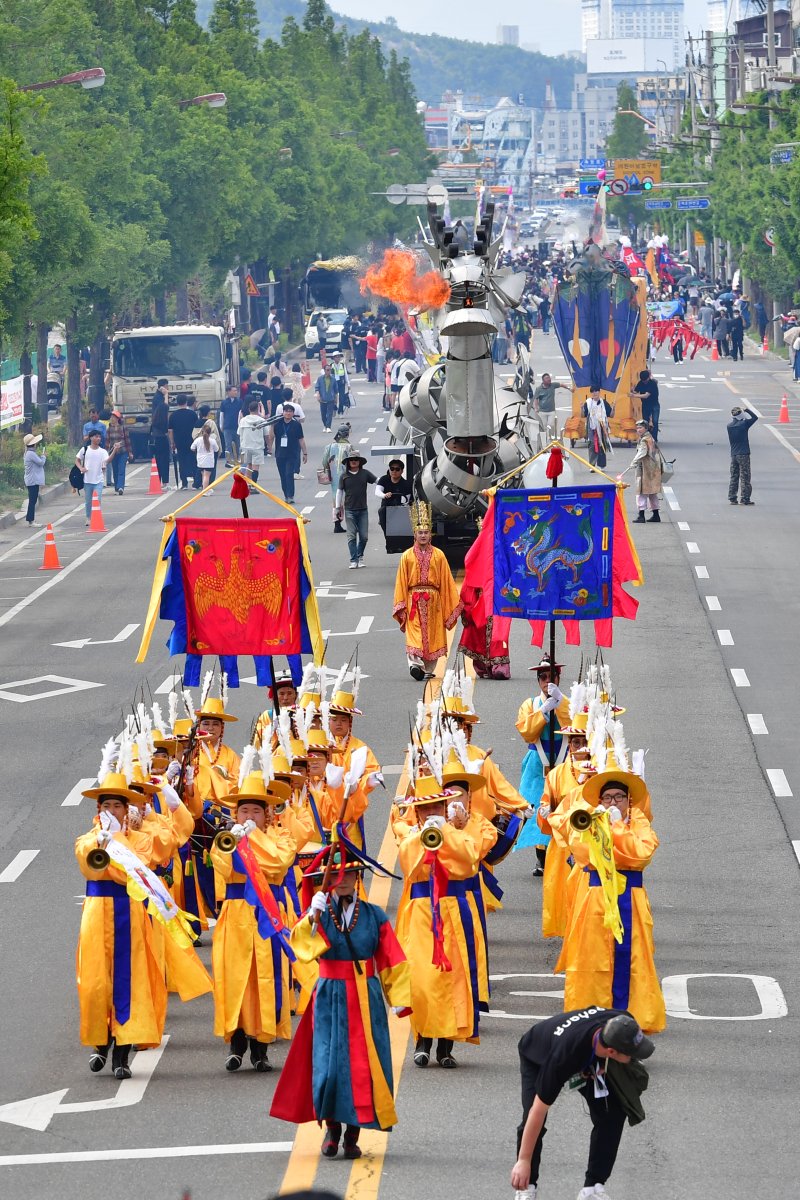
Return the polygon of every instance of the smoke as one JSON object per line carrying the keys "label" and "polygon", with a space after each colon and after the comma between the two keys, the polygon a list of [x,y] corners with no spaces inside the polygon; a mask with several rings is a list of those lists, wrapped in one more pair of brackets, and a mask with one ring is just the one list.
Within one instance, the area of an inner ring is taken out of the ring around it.
{"label": "smoke", "polygon": [[441,308],[450,297],[450,286],[437,272],[431,271],[417,276],[415,256],[409,252],[389,248],[384,253],[382,264],[368,268],[361,282],[362,295],[371,292],[406,306],[420,309]]}

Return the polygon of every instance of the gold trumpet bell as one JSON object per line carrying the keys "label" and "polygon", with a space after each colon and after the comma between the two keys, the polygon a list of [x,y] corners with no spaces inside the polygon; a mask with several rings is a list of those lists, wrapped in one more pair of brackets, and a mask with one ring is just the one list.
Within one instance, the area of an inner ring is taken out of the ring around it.
{"label": "gold trumpet bell", "polygon": [[87,866],[94,871],[102,871],[107,869],[110,864],[110,857],[106,850],[98,846],[89,851],[87,855]]}
{"label": "gold trumpet bell", "polygon": [[443,842],[443,835],[441,829],[435,826],[424,827],[420,836],[420,842],[425,849],[434,852],[439,850]]}
{"label": "gold trumpet bell", "polygon": [[572,828],[579,832],[587,830],[598,815],[586,809],[580,808],[571,813],[569,818]]}
{"label": "gold trumpet bell", "polygon": [[216,835],[213,842],[214,847],[221,853],[228,854],[232,854],[235,849],[237,844],[236,839],[231,832],[227,830],[223,830]]}

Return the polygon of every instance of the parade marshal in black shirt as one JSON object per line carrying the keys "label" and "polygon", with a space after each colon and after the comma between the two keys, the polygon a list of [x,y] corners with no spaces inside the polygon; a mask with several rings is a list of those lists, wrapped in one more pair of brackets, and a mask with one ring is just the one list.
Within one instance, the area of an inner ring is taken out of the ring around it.
{"label": "parade marshal in black shirt", "polygon": [[[587,1102],[593,1127],[584,1190],[605,1183],[612,1172],[627,1116],[615,1093],[606,1086],[605,1075],[608,1058],[623,1063],[650,1056],[654,1044],[644,1036],[633,1018],[622,1010],[588,1007],[560,1014],[537,1023],[520,1040],[519,1047],[523,1108],[523,1118],[518,1128],[517,1147],[518,1159],[511,1176],[512,1187],[522,1191],[537,1184],[547,1112],[564,1087],[577,1076],[584,1081],[579,1086],[580,1094]],[[617,1049],[603,1042],[604,1035],[617,1043]]]}

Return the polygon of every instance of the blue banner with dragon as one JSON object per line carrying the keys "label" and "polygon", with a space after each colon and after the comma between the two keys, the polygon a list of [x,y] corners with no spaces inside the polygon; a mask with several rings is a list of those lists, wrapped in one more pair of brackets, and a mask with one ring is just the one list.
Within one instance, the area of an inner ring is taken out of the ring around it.
{"label": "blue banner with dragon", "polygon": [[597,620],[613,616],[612,561],[616,491],[615,485],[528,490],[500,490],[495,494],[494,549],[494,614],[533,620]]}

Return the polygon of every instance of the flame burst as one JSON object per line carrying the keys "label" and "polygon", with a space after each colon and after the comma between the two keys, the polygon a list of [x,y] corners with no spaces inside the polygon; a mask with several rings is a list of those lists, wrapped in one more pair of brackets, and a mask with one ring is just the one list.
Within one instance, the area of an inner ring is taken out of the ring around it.
{"label": "flame burst", "polygon": [[437,272],[431,271],[417,276],[415,255],[405,251],[390,249],[384,252],[382,264],[368,268],[360,284],[362,295],[371,292],[407,306],[422,309],[442,307],[450,297],[450,286]]}

